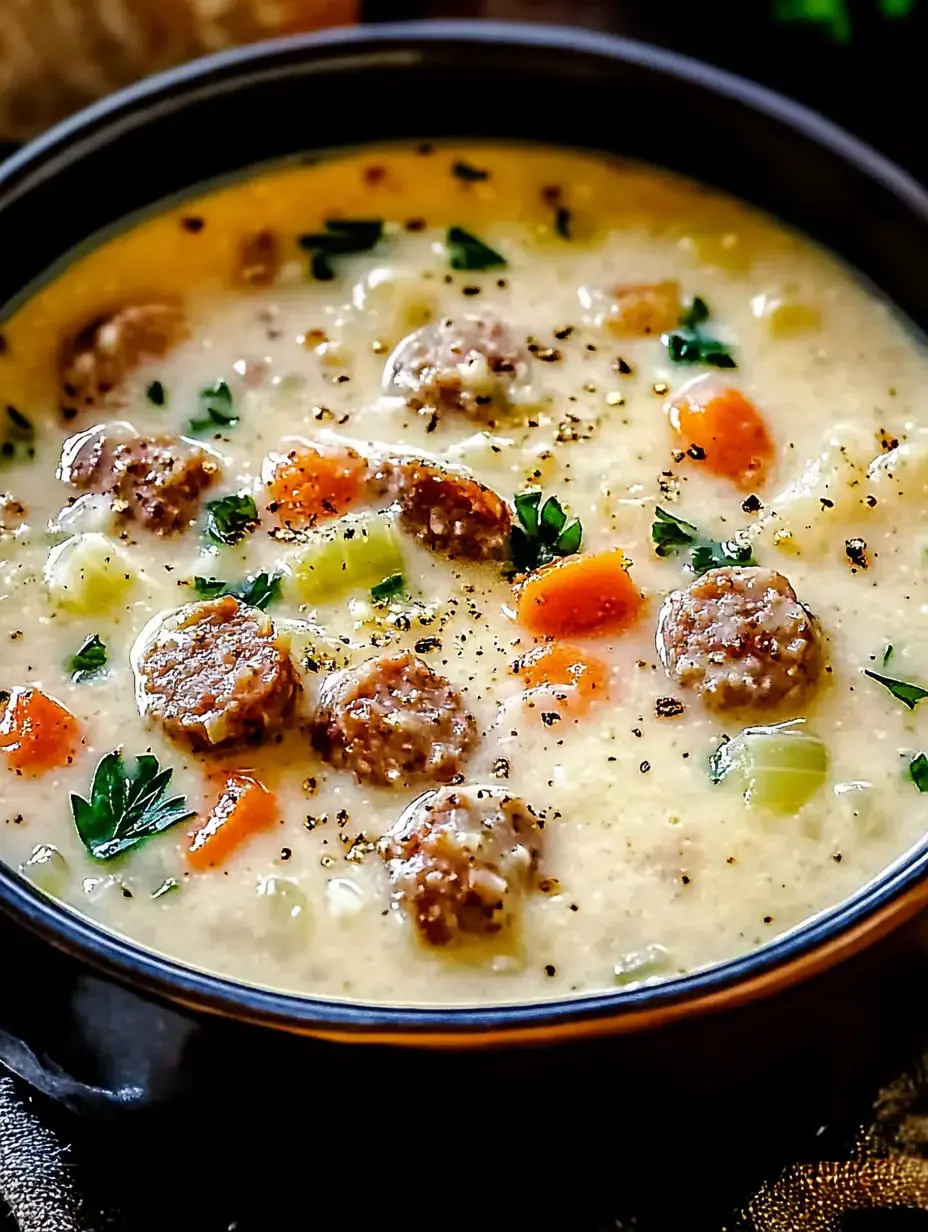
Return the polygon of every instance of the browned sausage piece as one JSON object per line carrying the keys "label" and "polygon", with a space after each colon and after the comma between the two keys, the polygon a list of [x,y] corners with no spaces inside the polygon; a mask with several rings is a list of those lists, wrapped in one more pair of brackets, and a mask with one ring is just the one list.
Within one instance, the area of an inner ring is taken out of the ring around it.
{"label": "browned sausage piece", "polygon": [[434,945],[445,945],[468,935],[484,935],[496,932],[512,923],[522,892],[529,887],[541,852],[541,825],[528,806],[499,787],[470,787],[444,788],[423,795],[409,806],[380,843],[380,852],[387,864],[395,903],[409,914],[424,940]]}
{"label": "browned sausage piece", "polygon": [[273,285],[280,271],[281,263],[280,243],[274,231],[265,229],[246,236],[240,247],[237,273],[239,281],[248,285],[263,287]]}
{"label": "browned sausage piece", "polygon": [[510,330],[501,322],[489,316],[465,315],[421,328],[402,341],[388,361],[384,376],[385,392],[403,395],[410,407],[417,410],[459,413],[488,422],[508,410],[510,393],[516,385],[526,383],[529,371],[528,352],[517,344]]}
{"label": "browned sausage piece", "polygon": [[162,436],[149,438],[128,435],[123,438],[100,429],[93,429],[65,442],[58,477],[77,488],[109,494],[118,512],[159,535],[170,535],[185,530],[197,515],[201,496],[216,480],[220,472],[219,462],[207,452],[180,439]]}
{"label": "browned sausage piece", "polygon": [[729,567],[711,570],[684,589],[672,593],[664,603],[658,619],[657,646],[667,670],[680,685],[696,690],[711,709],[722,710],[746,707],[770,708],[799,700],[812,690],[823,670],[824,658],[821,634],[816,620],[801,604],[787,579],[775,571],[754,567]]}
{"label": "browned sausage piece", "polygon": [[400,505],[400,523],[404,530],[433,550],[449,557],[474,561],[503,560],[508,557],[511,516],[508,505],[499,495],[472,478],[449,471],[433,463],[413,460],[398,462],[391,469],[391,493]]}
{"label": "browned sausage piece", "polygon": [[447,782],[458,774],[477,737],[476,723],[452,684],[411,653],[373,658],[356,667],[334,673],[323,683],[313,724],[313,745],[332,766],[351,770],[360,781],[383,786],[406,785],[420,781]]}
{"label": "browned sausage piece", "polygon": [[268,615],[229,596],[185,605],[159,623],[152,634],[145,630],[134,658],[140,712],[158,721],[169,737],[189,742],[195,749],[204,750],[245,740],[254,740],[280,724],[290,710],[299,688],[296,670],[289,655],[289,639],[277,633]]}
{"label": "browned sausage piece", "polygon": [[63,347],[60,362],[61,392],[61,410],[65,418],[74,418],[84,407],[98,407],[117,391],[129,374],[144,361],[162,357],[188,335],[182,307],[165,301],[128,305],[107,315],[96,318],[82,329]]}

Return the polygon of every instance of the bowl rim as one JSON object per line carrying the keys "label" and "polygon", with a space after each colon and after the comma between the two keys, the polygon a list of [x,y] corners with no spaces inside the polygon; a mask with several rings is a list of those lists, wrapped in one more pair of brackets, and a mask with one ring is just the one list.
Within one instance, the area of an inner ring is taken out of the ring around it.
{"label": "bowl rim", "polygon": [[[35,888],[18,872],[0,861],[0,910],[55,947],[147,995],[197,1011],[327,1039],[442,1047],[459,1047],[546,1042],[636,1031],[687,1016],[726,1009],[773,993],[822,972],[892,932],[928,905],[928,840],[910,849],[854,894],[749,953],[662,982],[550,1000],[451,1007],[374,1004],[272,990],[191,967],[113,933]],[[872,148],[812,110],[761,85],[689,57],[634,40],[563,26],[492,21],[430,20],[348,27],[287,37],[227,50],[152,76],[78,112],[24,146],[0,165],[0,205],[24,193],[127,123],[141,126],[153,109],[182,107],[198,94],[246,84],[248,80],[293,70],[306,72],[326,54],[381,58],[393,47],[421,60],[432,44],[451,43],[475,50],[486,44],[580,53],[637,67],[693,84],[778,122],[854,166],[901,201],[928,226],[928,194],[914,178]]]}

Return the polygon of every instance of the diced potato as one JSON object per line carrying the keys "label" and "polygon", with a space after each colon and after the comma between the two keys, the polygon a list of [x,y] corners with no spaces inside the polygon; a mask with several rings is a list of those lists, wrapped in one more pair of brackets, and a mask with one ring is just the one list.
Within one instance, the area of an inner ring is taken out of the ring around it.
{"label": "diced potato", "polygon": [[798,555],[833,550],[843,552],[845,539],[869,516],[866,483],[867,464],[872,454],[873,440],[864,430],[840,425],[834,429],[820,456],[809,463],[800,477],[769,502],[768,511],[750,530],[751,537],[762,539],[787,554]]}
{"label": "diced potato", "polygon": [[360,651],[369,650],[369,642],[352,642],[329,633],[320,626],[304,621],[279,618],[276,622],[277,628],[289,635],[291,656],[301,669],[312,674],[319,672],[325,673],[351,666]]}
{"label": "diced potato", "polygon": [[783,724],[746,728],[734,739],[720,746],[711,760],[711,773],[715,782],[731,781],[737,784],[749,806],[764,808],[783,813],[795,812],[824,784],[829,765],[829,753],[824,743],[805,728],[803,720],[793,720]]}
{"label": "diced potato", "polygon": [[62,607],[75,613],[94,614],[124,603],[139,577],[128,557],[118,545],[101,533],[89,532],[70,538],[51,550],[45,564],[44,577],[52,600]]}
{"label": "diced potato", "polygon": [[354,306],[368,315],[380,341],[392,346],[396,345],[402,338],[432,321],[436,316],[437,308],[433,284],[414,271],[388,266],[374,268],[356,284],[352,292]]}
{"label": "diced potato", "polygon": [[760,295],[752,303],[756,315],[764,322],[771,337],[775,339],[790,338],[818,330],[822,323],[821,314],[817,307],[798,300],[767,295]]}
{"label": "diced potato", "polygon": [[257,943],[268,952],[278,954],[288,954],[305,946],[311,920],[307,897],[295,880],[276,876],[264,876],[259,879],[255,890],[261,908],[252,917],[253,934]]}
{"label": "diced potato", "polygon": [[924,508],[928,495],[928,438],[915,438],[875,458],[867,469],[867,478],[871,492],[879,501],[901,499],[912,504],[915,509]]}
{"label": "diced potato", "polygon": [[753,263],[749,244],[742,233],[733,230],[694,232],[682,238],[680,242],[683,247],[692,253],[700,264],[735,274],[745,273]]}
{"label": "diced potato", "polygon": [[40,844],[35,847],[29,857],[19,868],[19,872],[35,885],[47,893],[56,897],[62,897],[67,887],[69,876],[69,867],[66,859],[53,844]]}
{"label": "diced potato", "polygon": [[671,958],[666,948],[654,942],[640,950],[625,953],[613,967],[614,982],[621,987],[631,987],[668,973]]}
{"label": "diced potato", "polygon": [[404,559],[392,515],[388,513],[346,515],[314,534],[312,542],[305,545],[289,562],[289,573],[284,585],[291,600],[301,603],[314,604],[334,602],[355,591],[369,589],[388,577],[404,573]]}

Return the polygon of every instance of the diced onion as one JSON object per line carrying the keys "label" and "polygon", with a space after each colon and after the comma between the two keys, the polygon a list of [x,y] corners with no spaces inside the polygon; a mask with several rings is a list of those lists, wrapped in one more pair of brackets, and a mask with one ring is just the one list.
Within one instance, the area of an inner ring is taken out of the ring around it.
{"label": "diced onion", "polygon": [[782,724],[746,728],[736,737],[718,749],[711,760],[711,771],[714,781],[731,780],[739,785],[748,805],[784,813],[794,812],[807,802],[824,783],[829,767],[829,756],[826,744],[804,727],[804,720],[796,719]]}

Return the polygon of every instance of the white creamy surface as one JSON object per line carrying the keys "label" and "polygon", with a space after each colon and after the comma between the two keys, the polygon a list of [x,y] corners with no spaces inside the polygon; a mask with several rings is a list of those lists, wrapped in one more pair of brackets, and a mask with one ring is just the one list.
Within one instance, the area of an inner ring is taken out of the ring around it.
{"label": "white creamy surface", "polygon": [[[16,866],[40,843],[54,843],[71,868],[63,896],[75,908],[154,949],[197,965],[275,987],[383,1002],[459,1003],[553,997],[611,987],[622,956],[654,944],[666,947],[671,975],[748,951],[847,896],[923,837],[928,806],[904,772],[913,754],[928,746],[925,712],[908,710],[864,674],[894,644],[887,675],[928,684],[925,492],[928,475],[925,357],[886,307],[814,247],[731,205],[710,259],[686,229],[687,210],[706,211],[704,194],[664,177],[654,182],[681,218],[672,226],[618,218],[589,239],[555,243],[500,200],[497,220],[479,223],[480,236],[506,256],[506,270],[449,274],[443,226],[403,230],[410,205],[370,203],[400,223],[374,253],[341,259],[334,282],[313,283],[295,259],[276,288],[247,291],[185,285],[191,340],[131,377],[129,404],[112,415],[143,433],[183,433],[204,385],[223,378],[232,388],[239,425],[207,441],[224,468],[218,493],[252,491],[262,508],[262,464],[290,438],[349,441],[367,455],[372,444],[460,464],[508,499],[531,482],[556,495],[584,525],[584,550],[621,546],[647,599],[642,619],[627,633],[588,644],[610,666],[610,698],[547,728],[523,701],[512,664],[534,641],[513,619],[513,589],[494,566],[452,564],[405,539],[406,575],[429,614],[409,629],[361,596],[303,612],[287,597],[268,611],[279,624],[309,620],[340,640],[350,662],[437,637],[423,657],[459,688],[483,735],[466,769],[466,781],[494,783],[493,764],[508,759],[507,788],[548,813],[542,869],[560,892],[528,894],[517,935],[463,951],[424,947],[402,913],[391,909],[386,871],[376,852],[347,860],[350,839],[379,837],[421,789],[372,789],[321,762],[296,722],[278,745],[223,755],[222,763],[272,780],[282,808],[280,824],[251,838],[222,869],[192,873],[183,862],[189,826],[181,824],[112,864],[95,864],[83,851],[70,817],[68,793],[87,793],[96,762],[117,746],[132,757],[151,748],[195,808],[209,799],[201,759],[146,726],[137,711],[128,654],[150,618],[190,600],[193,575],[233,578],[285,566],[293,549],[271,537],[272,515],[240,547],[209,548],[197,529],[164,541],[131,525],[120,547],[139,576],[126,602],[105,613],[78,617],[54,606],[43,579],[48,533],[69,495],[54,476],[62,441],[94,419],[61,426],[50,405],[27,407],[40,432],[36,458],[3,469],[0,485],[27,507],[26,526],[0,540],[0,686],[35,685],[58,699],[84,723],[85,743],[73,766],[34,779],[1,770],[0,855]],[[737,790],[709,783],[706,763],[719,735],[741,728],[671,685],[654,650],[655,617],[664,595],[689,581],[683,558],[657,559],[650,539],[656,503],[721,538],[776,511],[780,517],[757,531],[757,563],[783,571],[828,635],[829,673],[805,713],[832,754],[828,782],[796,815],[749,810]],[[673,279],[712,306],[712,327],[738,353],[738,371],[726,375],[761,408],[776,445],[776,462],[755,517],[741,511],[746,493],[674,456],[666,397],[703,369],[672,366],[659,339],[617,339],[582,306],[581,290]],[[382,365],[424,308],[436,317],[491,311],[560,359],[531,365],[536,410],[485,433],[475,422],[444,415],[438,426],[380,393]],[[256,887],[268,875],[295,881],[308,909],[281,929]],[[72,684],[65,661],[92,632],[106,641],[110,666],[98,681]],[[779,298],[816,308],[821,326],[773,338],[766,309]],[[914,456],[890,478],[865,479],[863,470],[881,452],[881,436],[912,445]],[[106,513],[88,499],[66,517],[69,530],[115,533]],[[851,535],[866,539],[871,567],[853,573],[843,547]],[[750,240],[746,259],[719,264],[739,222]],[[775,499],[824,455],[815,488]],[[672,694],[687,702],[680,718],[657,718],[654,702]],[[169,393],[166,408],[153,407],[143,392],[157,378]],[[310,671],[300,709],[309,712],[319,681]],[[438,151],[422,174],[445,175],[448,157]],[[182,884],[154,902],[149,896],[167,876]],[[311,330],[323,330],[327,343],[306,346]],[[293,623],[297,659],[305,636]],[[616,372],[620,355],[634,373]]]}

